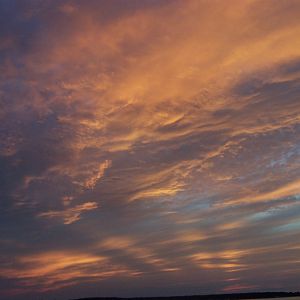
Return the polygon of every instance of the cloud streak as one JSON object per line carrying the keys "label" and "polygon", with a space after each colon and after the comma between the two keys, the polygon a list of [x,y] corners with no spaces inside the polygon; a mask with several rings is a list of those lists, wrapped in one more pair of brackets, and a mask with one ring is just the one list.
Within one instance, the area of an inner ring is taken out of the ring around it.
{"label": "cloud streak", "polygon": [[85,297],[89,291],[101,296],[136,296],[281,289],[296,290],[300,271],[297,253],[299,246],[296,237],[299,232],[300,109],[299,102],[300,88],[299,1],[268,1],[122,1],[61,1],[57,2],[15,1],[1,1],[0,52],[0,193],[1,225],[0,240],[0,288],[5,287],[5,298],[20,299],[25,295],[64,298],[76,294]]}
{"label": "cloud streak", "polygon": [[38,215],[39,217],[52,218],[59,218],[63,219],[64,224],[71,224],[79,220],[80,220],[81,215],[83,212],[96,209],[98,206],[96,202],[87,202],[81,205],[78,205],[72,208],[68,208],[64,211],[50,211],[41,213]]}

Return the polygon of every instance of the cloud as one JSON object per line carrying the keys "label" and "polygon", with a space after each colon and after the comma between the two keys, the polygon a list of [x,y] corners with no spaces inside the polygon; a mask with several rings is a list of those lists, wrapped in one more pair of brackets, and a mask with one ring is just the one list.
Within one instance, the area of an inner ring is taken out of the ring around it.
{"label": "cloud", "polygon": [[277,188],[276,190],[264,193],[261,193],[257,195],[253,195],[252,197],[241,199],[237,199],[231,200],[227,203],[225,203],[229,205],[238,204],[243,204],[259,202],[270,201],[274,201],[286,198],[289,198],[294,197],[296,201],[299,197],[300,189],[300,181],[295,181],[297,182],[293,182],[289,183],[282,187]]}
{"label": "cloud", "polygon": [[80,220],[81,216],[82,213],[86,211],[93,210],[98,208],[98,204],[95,202],[87,202],[83,204],[75,206],[75,207],[68,208],[62,211],[50,211],[41,213],[38,215],[39,217],[52,218],[56,218],[63,219],[64,224],[68,225]]}
{"label": "cloud", "polygon": [[118,276],[122,275],[129,276],[134,275],[133,271],[126,269],[121,266],[112,266],[110,263],[108,258],[102,256],[92,255],[67,251],[52,252],[20,257],[15,264],[15,266],[9,266],[0,269],[3,275],[0,277],[9,278],[17,278],[22,285],[22,289],[18,292],[21,294],[33,290],[41,292],[58,289],[76,284],[75,282],[88,280],[97,281],[114,276]]}
{"label": "cloud", "polygon": [[[160,1],[92,1],[88,3],[64,0],[56,2],[1,2],[0,34],[0,190],[3,231],[0,235],[1,257],[5,257],[1,287],[10,284],[12,291],[44,291],[56,288],[69,292],[67,286],[87,292],[86,284],[115,296],[116,288],[131,296],[122,288],[131,284],[130,278],[124,279],[127,271],[140,284],[134,284],[133,295],[182,293],[180,282],[185,289],[195,293],[250,289],[296,288],[299,271],[297,253],[299,174],[300,161],[299,126],[300,54],[298,17],[300,8],[298,1],[276,1],[272,3],[257,1]],[[107,278],[105,285],[96,279]]]}

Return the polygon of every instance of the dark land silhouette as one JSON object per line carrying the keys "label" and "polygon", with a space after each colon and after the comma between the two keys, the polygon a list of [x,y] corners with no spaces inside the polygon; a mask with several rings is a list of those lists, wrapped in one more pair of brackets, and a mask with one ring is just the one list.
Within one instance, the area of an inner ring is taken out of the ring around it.
{"label": "dark land silhouette", "polygon": [[94,297],[86,298],[72,299],[75,300],[131,300],[160,300],[158,299],[167,300],[199,300],[227,300],[250,299],[256,299],[273,298],[296,297],[300,297],[300,292],[258,292],[256,293],[245,293],[223,294],[201,295],[179,296],[154,297],[134,297],[130,298],[116,297]]}

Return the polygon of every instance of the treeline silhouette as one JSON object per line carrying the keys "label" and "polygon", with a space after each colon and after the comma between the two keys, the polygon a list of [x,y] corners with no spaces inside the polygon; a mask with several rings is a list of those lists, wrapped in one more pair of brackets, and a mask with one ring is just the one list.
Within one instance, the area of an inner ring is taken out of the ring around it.
{"label": "treeline silhouette", "polygon": [[222,300],[228,300],[251,299],[275,298],[290,297],[300,297],[300,292],[258,292],[254,293],[245,293],[223,294],[201,295],[181,296],[177,296],[155,297],[134,297],[130,298],[116,297],[94,297],[88,298],[72,299],[75,300],[161,300],[159,299],[166,300]]}

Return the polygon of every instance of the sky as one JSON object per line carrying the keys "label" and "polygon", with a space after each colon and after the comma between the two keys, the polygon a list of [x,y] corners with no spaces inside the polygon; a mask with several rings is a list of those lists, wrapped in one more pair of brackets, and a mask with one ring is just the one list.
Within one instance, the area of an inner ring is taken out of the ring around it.
{"label": "sky", "polygon": [[0,299],[64,299],[98,296],[155,296],[266,291],[300,291],[300,1],[296,0],[76,0],[0,0]]}

